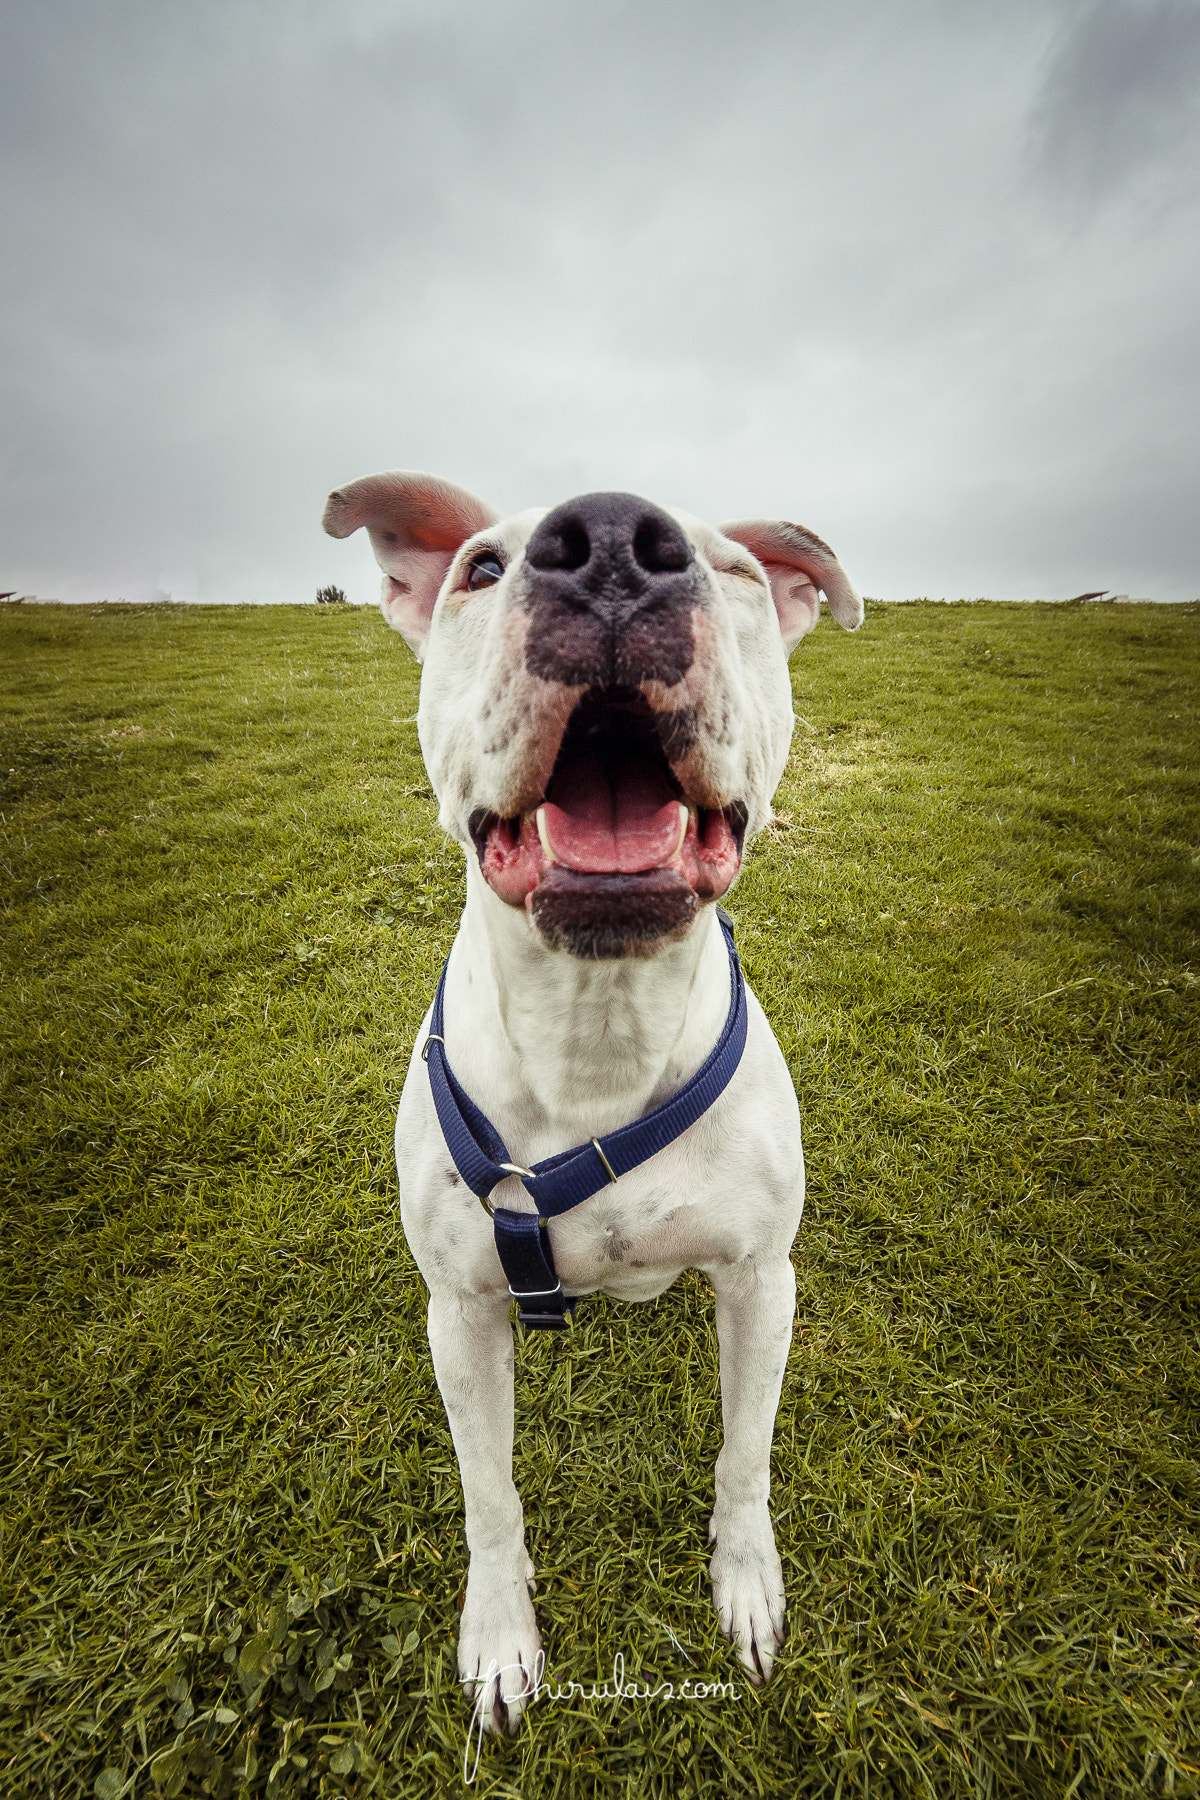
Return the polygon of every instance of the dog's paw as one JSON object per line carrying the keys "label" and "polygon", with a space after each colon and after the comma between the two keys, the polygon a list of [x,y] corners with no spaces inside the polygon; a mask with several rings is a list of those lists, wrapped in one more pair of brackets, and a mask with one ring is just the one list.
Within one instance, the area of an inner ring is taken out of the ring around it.
{"label": "dog's paw", "polygon": [[710,1565],[714,1602],[722,1632],[731,1639],[754,1684],[770,1680],[776,1651],[784,1643],[786,1607],[782,1571],[769,1520],[765,1515],[748,1530],[745,1523],[721,1525],[714,1516],[708,1533],[715,1546]]}
{"label": "dog's paw", "polygon": [[459,1677],[480,1730],[515,1733],[523,1709],[536,1695],[545,1663],[530,1594],[535,1584],[533,1564],[526,1556],[516,1575],[472,1559],[462,1615],[458,1651]]}

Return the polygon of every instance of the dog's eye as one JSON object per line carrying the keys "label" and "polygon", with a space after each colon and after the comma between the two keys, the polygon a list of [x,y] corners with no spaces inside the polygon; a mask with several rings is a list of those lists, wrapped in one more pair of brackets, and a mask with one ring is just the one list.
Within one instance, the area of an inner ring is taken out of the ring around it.
{"label": "dog's eye", "polygon": [[471,562],[467,575],[467,588],[473,591],[493,585],[501,579],[504,573],[504,566],[498,557],[492,552],[483,552]]}

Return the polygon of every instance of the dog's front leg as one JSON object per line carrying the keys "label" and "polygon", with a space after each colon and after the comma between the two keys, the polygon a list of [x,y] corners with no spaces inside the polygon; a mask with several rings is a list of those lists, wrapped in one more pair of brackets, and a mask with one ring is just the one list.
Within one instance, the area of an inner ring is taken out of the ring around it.
{"label": "dog's front leg", "polygon": [[785,1256],[763,1264],[752,1258],[708,1272],[715,1289],[724,1441],[715,1470],[715,1507],[708,1534],[715,1547],[710,1566],[714,1600],[722,1630],[730,1637],[754,1681],[769,1679],[776,1649],[783,1642],[785,1603],[782,1572],[768,1510],[771,1439],[790,1345],[795,1303],[795,1276],[789,1259]]}
{"label": "dog's front leg", "polygon": [[484,1729],[514,1730],[525,1702],[534,1695],[541,1668],[541,1645],[530,1596],[534,1570],[525,1548],[522,1506],[512,1479],[514,1411],[514,1355],[508,1296],[456,1294],[452,1297],[431,1295],[428,1313],[428,1334],[437,1381],[449,1420],[463,1486],[470,1564],[460,1630],[458,1657],[460,1679]]}

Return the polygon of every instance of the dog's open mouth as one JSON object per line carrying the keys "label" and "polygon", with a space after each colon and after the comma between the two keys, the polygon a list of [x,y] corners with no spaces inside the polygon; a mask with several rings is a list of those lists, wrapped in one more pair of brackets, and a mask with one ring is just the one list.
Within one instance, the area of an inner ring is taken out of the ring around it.
{"label": "dog's open mouth", "polygon": [[672,770],[659,725],[677,715],[659,715],[633,690],[589,690],[571,715],[542,800],[513,819],[479,814],[470,824],[484,876],[497,894],[509,904],[526,906],[545,941],[580,956],[607,957],[651,952],[686,929],[699,902],[725,894],[738,872],[747,814],[742,804],[706,809],[690,799]]}

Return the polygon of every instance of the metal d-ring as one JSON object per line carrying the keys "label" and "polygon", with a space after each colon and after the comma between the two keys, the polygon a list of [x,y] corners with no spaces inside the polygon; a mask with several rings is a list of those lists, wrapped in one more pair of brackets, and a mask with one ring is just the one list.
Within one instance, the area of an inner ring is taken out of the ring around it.
{"label": "metal d-ring", "polygon": [[591,1141],[608,1175],[610,1182],[615,1185],[619,1179],[614,1171],[598,1139],[594,1138]]}

